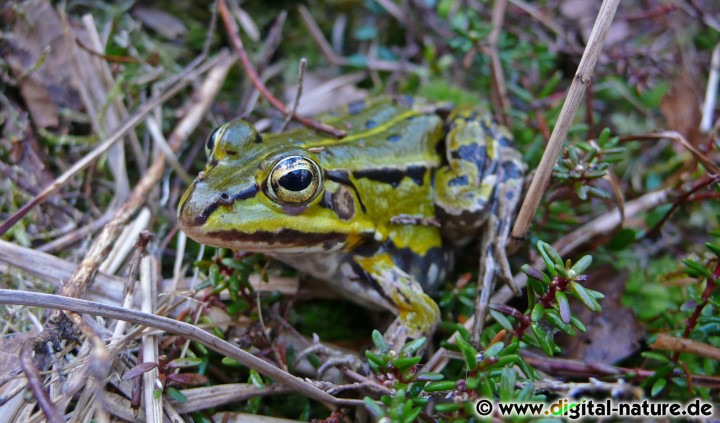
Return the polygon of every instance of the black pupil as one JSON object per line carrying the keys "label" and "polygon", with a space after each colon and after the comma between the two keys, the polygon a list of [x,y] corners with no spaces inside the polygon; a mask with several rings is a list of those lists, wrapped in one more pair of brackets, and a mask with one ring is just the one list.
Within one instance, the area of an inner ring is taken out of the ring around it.
{"label": "black pupil", "polygon": [[278,182],[284,188],[290,191],[298,192],[303,190],[307,188],[310,184],[312,180],[312,174],[309,170],[305,169],[297,169],[288,172],[281,177]]}

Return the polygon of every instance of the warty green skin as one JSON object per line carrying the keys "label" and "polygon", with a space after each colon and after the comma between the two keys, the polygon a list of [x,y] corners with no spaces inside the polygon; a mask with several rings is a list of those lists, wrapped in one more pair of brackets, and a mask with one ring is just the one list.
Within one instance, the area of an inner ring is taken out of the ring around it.
{"label": "warty green skin", "polygon": [[[451,262],[451,246],[460,234],[475,236],[490,212],[497,209],[497,184],[516,184],[523,168],[516,151],[509,147],[509,136],[483,115],[468,109],[452,112],[447,123],[437,113],[420,110],[418,105],[410,106],[402,99],[384,99],[371,104],[357,103],[347,106],[343,113],[327,122],[347,130],[349,135],[339,140],[328,138],[306,128],[261,137],[247,121],[233,121],[221,127],[208,140],[208,164],[182,198],[179,206],[178,219],[181,229],[196,241],[213,246],[266,253],[303,271],[337,286],[356,302],[390,310],[399,315],[403,336],[417,336],[431,329],[438,320],[439,310],[422,288],[433,289],[444,279]],[[300,205],[282,204],[269,193],[269,175],[277,162],[292,155],[310,159],[319,166],[320,189],[309,203]],[[511,191],[513,209],[519,192]]]}

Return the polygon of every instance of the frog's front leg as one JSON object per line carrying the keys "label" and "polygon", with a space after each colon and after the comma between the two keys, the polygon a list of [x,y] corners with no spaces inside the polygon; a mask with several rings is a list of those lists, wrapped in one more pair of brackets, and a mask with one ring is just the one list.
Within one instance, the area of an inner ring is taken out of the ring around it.
{"label": "frog's front leg", "polygon": [[397,352],[408,340],[431,335],[439,321],[440,312],[436,302],[424,292],[422,286],[411,276],[396,265],[388,253],[383,252],[369,257],[356,257],[356,261],[369,276],[377,282],[383,295],[390,300],[397,308],[397,317],[385,333],[385,342]]}
{"label": "frog's front leg", "polygon": [[450,127],[446,140],[446,146],[448,165],[438,170],[435,182],[438,211],[446,236],[456,243],[462,244],[469,241],[468,237],[480,233],[480,278],[478,298],[476,305],[476,325],[473,331],[474,340],[479,339],[488,307],[494,279],[496,275],[507,284],[517,296],[520,292],[514,284],[506,252],[511,222],[520,198],[524,166],[519,153],[512,146],[510,134],[503,128],[493,122],[489,115],[468,108],[456,110],[449,118]]}

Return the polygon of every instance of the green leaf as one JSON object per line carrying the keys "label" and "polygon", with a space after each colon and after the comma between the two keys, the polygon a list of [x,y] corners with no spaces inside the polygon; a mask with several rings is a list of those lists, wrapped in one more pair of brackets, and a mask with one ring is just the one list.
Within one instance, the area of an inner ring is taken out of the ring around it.
{"label": "green leaf", "polygon": [[411,355],[418,351],[424,345],[426,341],[425,336],[420,338],[416,339],[407,343],[402,347],[400,351],[400,355],[406,354]]}
{"label": "green leaf", "polygon": [[659,378],[653,385],[651,389],[651,396],[654,397],[656,396],[665,388],[667,381],[665,378]]}
{"label": "green leaf", "polygon": [[602,310],[601,306],[599,304],[591,294],[583,287],[579,283],[575,282],[570,282],[569,287],[570,289],[581,302],[591,311],[598,312]]}
{"label": "green leaf", "polygon": [[704,277],[712,280],[712,274],[709,269],[708,269],[703,265],[693,260],[689,259],[685,259],[681,261],[690,269],[686,269],[686,273],[692,277]]}
{"label": "green leaf", "polygon": [[385,411],[378,405],[376,401],[367,396],[364,396],[363,400],[367,409],[373,416],[379,419],[385,416]]}
{"label": "green leaf", "polygon": [[540,303],[536,303],[532,310],[531,315],[531,320],[532,322],[536,322],[540,320],[544,314],[545,312],[545,308]]}
{"label": "green leaf", "polygon": [[461,404],[452,402],[453,403],[444,403],[435,405],[435,410],[439,413],[451,413],[459,410],[462,406]]}
{"label": "green leaf", "polygon": [[501,380],[499,392],[499,397],[501,402],[509,402],[513,400],[513,393],[515,389],[516,376],[515,372],[512,368],[504,367],[501,376]]}
{"label": "green leaf", "polygon": [[717,245],[709,242],[708,242],[704,245],[709,249],[710,249],[712,253],[719,257],[720,257],[720,246]]}
{"label": "green leaf", "polygon": [[582,333],[586,333],[587,329],[583,323],[579,319],[574,316],[570,315],[570,323]]}
{"label": "green leaf", "polygon": [[373,330],[372,335],[372,339],[375,346],[378,350],[378,351],[382,353],[387,353],[385,352],[389,351],[389,347],[385,341],[383,335],[377,330]]}
{"label": "green leaf", "polygon": [[405,357],[397,358],[391,361],[391,364],[396,368],[400,370],[401,372],[419,363],[423,358],[418,356],[416,357]]}
{"label": "green leaf", "polygon": [[544,330],[536,323],[531,324],[531,328],[544,353],[550,357],[554,356],[554,348]]}
{"label": "green leaf", "polygon": [[504,343],[502,342],[497,342],[488,347],[484,352],[484,356],[487,357],[494,357],[498,355],[504,348]]}
{"label": "green leaf", "polygon": [[384,367],[387,366],[387,361],[378,355],[369,350],[365,350],[365,356],[367,357],[370,362],[374,363],[380,367]]}
{"label": "green leaf", "polygon": [[592,261],[592,256],[588,255],[585,255],[572,266],[571,270],[575,272],[576,276],[581,274],[591,265]]}
{"label": "green leaf", "polygon": [[465,360],[468,370],[475,370],[477,366],[477,350],[471,345],[462,337],[456,337],[456,343]]}
{"label": "green leaf", "polygon": [[558,290],[555,294],[555,298],[557,302],[559,314],[561,318],[564,323],[570,323],[571,312],[568,299],[564,292]]}
{"label": "green leaf", "polygon": [[456,381],[440,381],[438,382],[432,382],[425,386],[425,392],[435,392],[455,390],[456,386]]}
{"label": "green leaf", "polygon": [[503,314],[492,309],[491,310],[490,308],[489,313],[500,326],[504,329],[509,332],[513,332],[513,328],[511,323]]}
{"label": "green leaf", "polygon": [[570,336],[575,336],[575,332],[570,324],[564,322],[557,311],[553,309],[548,309],[545,314],[545,316],[550,323],[566,334]]}
{"label": "green leaf", "polygon": [[417,382],[418,381],[441,381],[444,377],[444,375],[440,373],[434,372],[420,372],[416,377]]}
{"label": "green leaf", "polygon": [[646,351],[641,353],[641,356],[645,358],[658,361],[664,363],[669,363],[670,359],[664,355],[663,354],[651,351]]}
{"label": "green leaf", "polygon": [[[546,267],[552,276],[557,276],[557,272],[555,270],[555,265],[556,263],[551,256],[546,249],[546,245],[550,251],[555,252],[550,245],[542,241],[537,241],[537,248],[546,265]],[[558,262],[562,267],[562,259]],[[554,255],[557,255],[556,251]]]}

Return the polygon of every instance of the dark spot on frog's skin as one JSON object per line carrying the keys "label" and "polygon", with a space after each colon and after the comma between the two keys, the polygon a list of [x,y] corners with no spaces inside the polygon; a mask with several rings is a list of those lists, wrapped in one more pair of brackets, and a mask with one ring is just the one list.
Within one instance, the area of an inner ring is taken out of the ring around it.
{"label": "dark spot on frog's skin", "polygon": [[424,181],[424,175],[427,169],[422,166],[411,166],[406,169],[393,169],[385,168],[357,171],[353,172],[353,176],[356,178],[365,178],[389,184],[395,187],[399,186],[403,178],[407,176],[411,178],[417,185],[422,186]]}
{"label": "dark spot on frog's skin", "polygon": [[522,172],[519,166],[513,161],[509,160],[502,163],[502,169],[503,173],[502,180],[503,182],[512,179],[520,179],[522,176]]}
{"label": "dark spot on frog's skin", "polygon": [[452,179],[448,182],[448,186],[467,186],[468,184],[468,176],[466,175],[461,175],[463,176],[459,176]]}
{"label": "dark spot on frog's skin", "polygon": [[233,150],[226,149],[225,151],[226,155],[231,156],[235,156],[239,153],[237,151]]}
{"label": "dark spot on frog's skin", "polygon": [[392,299],[384,291],[378,282],[356,262],[353,260],[349,261],[354,276],[351,276],[350,279],[356,281],[365,285],[369,286],[369,289],[375,291],[389,303],[392,304],[394,303]]}
{"label": "dark spot on frog's skin", "polygon": [[349,115],[355,115],[361,112],[365,109],[366,105],[366,104],[365,100],[360,99],[362,100],[357,100],[352,102],[347,105]]}
{"label": "dark spot on frog's skin", "polygon": [[467,145],[463,145],[456,150],[451,151],[451,158],[465,160],[475,164],[478,170],[480,176],[492,173],[493,169],[488,168],[493,166],[493,160],[490,160],[487,154],[487,149],[485,145],[475,143]]}
{"label": "dark spot on frog's skin", "polygon": [[[359,192],[351,180],[348,172],[344,170],[325,170],[324,175],[327,180],[333,181],[344,185],[350,187],[354,191],[362,212],[365,213],[366,209]],[[321,203],[321,206],[328,208],[332,208],[331,204],[332,203],[328,201],[325,205]],[[325,197],[323,201],[327,200]]]}
{"label": "dark spot on frog's skin", "polygon": [[341,243],[345,241],[347,236],[339,232],[318,233],[311,233],[290,229],[281,229],[277,232],[265,231],[259,231],[247,233],[233,229],[229,230],[213,231],[208,233],[208,236],[214,239],[225,240],[229,242],[251,243],[261,245],[273,245],[278,244],[292,246],[315,245],[322,245],[325,243]]}
{"label": "dark spot on frog's skin", "polygon": [[354,199],[348,186],[341,186],[337,191],[331,194],[331,208],[341,220],[348,221],[354,216],[355,210]]}
{"label": "dark spot on frog's skin", "polygon": [[398,134],[394,134],[389,136],[388,135],[387,140],[390,142],[396,142],[401,140],[402,138],[402,136]]}
{"label": "dark spot on frog's skin", "polygon": [[369,120],[365,122],[365,127],[368,129],[372,129],[378,126],[378,122],[373,119],[369,119]]}
{"label": "dark spot on frog's skin", "polygon": [[261,137],[260,133],[256,133],[256,135],[254,141],[255,144],[259,144],[263,142],[262,135]]}
{"label": "dark spot on frog's skin", "polygon": [[[200,226],[206,223],[210,216],[221,206],[227,206],[231,205],[236,201],[254,197],[257,193],[257,187],[253,185],[240,190],[239,192],[232,196],[226,192],[219,194],[216,200],[205,208],[202,212],[197,215],[193,221],[194,226]],[[181,206],[184,208],[187,201]]]}
{"label": "dark spot on frog's skin", "polygon": [[512,140],[507,137],[503,136],[499,136],[501,137],[496,138],[499,145],[503,147],[510,147],[510,148],[514,147]]}
{"label": "dark spot on frog's skin", "polygon": [[209,170],[217,166],[218,165],[218,161],[215,159],[213,159],[209,161],[207,165]]}
{"label": "dark spot on frog's skin", "polygon": [[[426,255],[420,255],[409,248],[397,248],[392,241],[388,241],[382,246],[391,256],[395,264],[401,269],[410,275],[428,291],[433,291],[437,289],[442,282],[441,276],[451,264],[452,255],[448,254],[442,247],[433,247],[427,250]],[[433,265],[437,266],[437,271],[433,280],[429,279],[430,270]]]}

